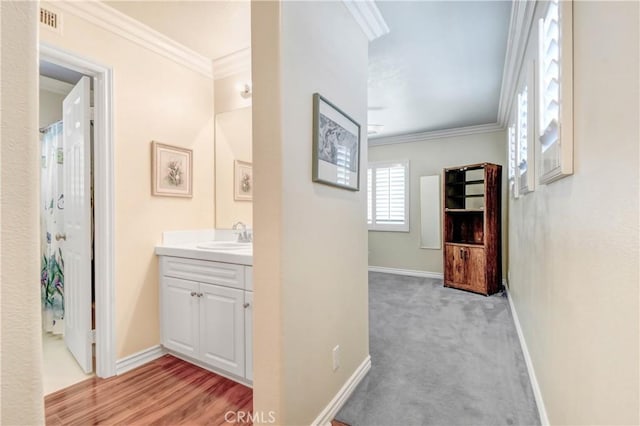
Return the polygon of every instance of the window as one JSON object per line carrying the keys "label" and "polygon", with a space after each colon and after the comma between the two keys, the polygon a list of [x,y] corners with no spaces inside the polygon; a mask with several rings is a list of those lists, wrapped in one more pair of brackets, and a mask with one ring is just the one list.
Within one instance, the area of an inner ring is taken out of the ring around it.
{"label": "window", "polygon": [[368,207],[367,222],[370,230],[383,231],[394,231],[409,232],[409,161],[389,162],[370,163],[367,172]]}
{"label": "window", "polygon": [[522,84],[520,92],[517,95],[515,101],[515,154],[514,181],[518,196],[524,195],[534,190],[535,186],[535,139],[534,132],[535,124],[534,120],[535,102],[535,92],[534,88],[535,84],[534,75],[535,61],[532,59],[527,61],[523,69]]}
{"label": "window", "polygon": [[540,179],[544,184],[573,173],[573,145],[571,132],[572,124],[572,95],[571,91],[572,81],[572,41],[571,37],[572,1],[566,1],[550,0],[543,18],[539,20],[538,30],[539,57],[538,62],[538,82],[539,86],[538,107],[538,129],[540,145]]}
{"label": "window", "polygon": [[509,163],[508,174],[509,188],[513,197],[517,199],[517,185],[515,185],[516,176],[517,160],[517,156],[516,152],[517,148],[516,131],[516,127],[513,119],[509,126],[507,131],[508,141],[508,155]]}
{"label": "window", "polygon": [[526,192],[527,186],[526,180],[528,167],[528,150],[529,146],[528,141],[528,88],[526,85],[523,90],[517,95],[517,146],[516,155],[518,183],[519,189],[524,189],[523,193]]}

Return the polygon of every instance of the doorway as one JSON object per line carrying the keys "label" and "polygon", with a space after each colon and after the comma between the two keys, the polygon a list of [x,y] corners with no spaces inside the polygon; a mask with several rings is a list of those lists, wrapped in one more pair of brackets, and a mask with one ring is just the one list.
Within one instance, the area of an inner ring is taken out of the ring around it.
{"label": "doorway", "polygon": [[[56,386],[73,384],[79,378],[93,372],[99,377],[106,378],[115,375],[115,359],[113,303],[113,155],[112,128],[112,70],[90,60],[52,46],[40,44],[41,89],[58,89],[57,97],[44,94],[40,90],[42,145],[45,149],[41,158],[42,218],[41,282],[43,306],[43,331],[50,334],[44,342],[45,355],[56,359],[62,352],[66,361],[71,357],[76,366],[74,375],[58,366],[56,373],[65,376]],[[45,361],[45,393],[53,387],[47,387],[48,357]]]}
{"label": "doorway", "polygon": [[95,362],[93,342],[95,295],[93,257],[93,195],[92,156],[94,137],[93,130],[91,77],[45,61],[40,61],[39,113],[41,166],[40,181],[40,208],[41,272],[40,276],[43,340],[43,379],[45,395],[93,376]]}

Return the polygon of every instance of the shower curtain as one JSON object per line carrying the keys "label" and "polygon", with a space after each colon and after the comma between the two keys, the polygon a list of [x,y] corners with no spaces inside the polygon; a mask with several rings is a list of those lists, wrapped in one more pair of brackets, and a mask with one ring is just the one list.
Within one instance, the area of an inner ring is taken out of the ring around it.
{"label": "shower curtain", "polygon": [[41,292],[43,315],[42,314],[44,331],[59,334],[63,333],[64,305],[64,264],[63,241],[57,238],[60,234],[64,234],[63,153],[62,134],[64,128],[61,121],[47,127],[41,139],[41,227]]}

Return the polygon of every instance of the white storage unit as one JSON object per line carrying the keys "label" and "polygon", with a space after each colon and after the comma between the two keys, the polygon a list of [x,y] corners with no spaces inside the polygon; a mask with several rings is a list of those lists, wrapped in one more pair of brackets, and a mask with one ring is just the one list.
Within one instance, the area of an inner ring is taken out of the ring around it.
{"label": "white storage unit", "polygon": [[160,289],[161,341],[163,346],[172,353],[184,357],[242,383],[251,383],[253,378],[252,331],[252,267],[227,263],[167,256],[160,256]]}

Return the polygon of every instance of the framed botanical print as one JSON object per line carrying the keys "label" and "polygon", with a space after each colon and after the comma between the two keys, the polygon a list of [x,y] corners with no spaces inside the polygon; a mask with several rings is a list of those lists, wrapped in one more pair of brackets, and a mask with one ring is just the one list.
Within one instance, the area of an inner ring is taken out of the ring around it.
{"label": "framed botanical print", "polygon": [[193,191],[192,185],[193,179],[192,172],[193,154],[192,150],[164,144],[152,140],[151,148],[152,154],[152,195],[161,196],[184,197],[192,197]]}
{"label": "framed botanical print", "polygon": [[253,186],[252,163],[236,160],[235,159],[234,166],[234,200],[239,201],[251,201],[252,199]]}

